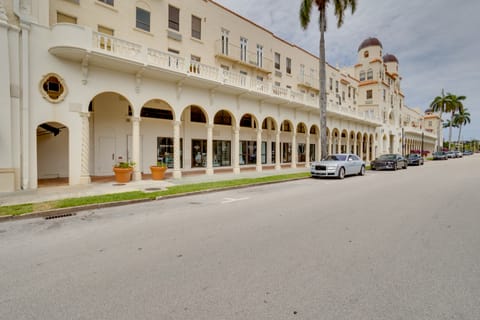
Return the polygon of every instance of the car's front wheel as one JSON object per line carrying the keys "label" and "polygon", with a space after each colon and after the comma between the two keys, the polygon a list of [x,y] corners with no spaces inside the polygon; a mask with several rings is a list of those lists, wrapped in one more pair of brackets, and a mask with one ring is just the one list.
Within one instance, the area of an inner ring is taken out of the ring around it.
{"label": "car's front wheel", "polygon": [[345,175],[345,170],[343,167],[339,169],[338,178],[340,179],[344,179]]}

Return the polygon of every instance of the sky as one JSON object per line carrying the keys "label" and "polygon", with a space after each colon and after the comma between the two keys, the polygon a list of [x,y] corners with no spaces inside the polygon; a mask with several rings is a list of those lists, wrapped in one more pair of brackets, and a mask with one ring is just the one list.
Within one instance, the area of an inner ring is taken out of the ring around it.
{"label": "sky", "polygon": [[[384,53],[394,54],[399,61],[399,72],[402,79],[401,87],[404,94],[406,105],[413,108],[427,109],[433,99],[443,91],[468,97],[463,104],[471,114],[471,123],[462,129],[462,139],[469,140],[473,138],[480,139],[480,19],[476,16],[480,15],[480,0],[410,0],[406,1],[390,0],[357,0],[357,8],[354,14],[346,13],[342,28],[337,28],[333,7],[328,8],[326,40],[326,61],[333,66],[350,66],[356,63],[358,45],[369,37],[376,37],[381,41]],[[218,3],[266,28],[279,37],[312,53],[318,55],[319,49],[318,12],[314,10],[308,30],[303,30],[299,22],[299,9],[301,0],[213,0]],[[458,138],[458,130],[453,130],[452,141]],[[444,130],[444,137],[448,141],[448,131]],[[445,114],[443,120],[450,119]]]}

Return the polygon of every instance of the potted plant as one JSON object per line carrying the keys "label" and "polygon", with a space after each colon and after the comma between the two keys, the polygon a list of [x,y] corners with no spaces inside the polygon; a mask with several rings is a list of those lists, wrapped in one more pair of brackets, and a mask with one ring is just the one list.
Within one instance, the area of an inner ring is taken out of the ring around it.
{"label": "potted plant", "polygon": [[119,162],[114,166],[113,170],[115,174],[115,178],[116,182],[123,183],[129,182],[131,180],[131,176],[133,171],[133,167],[135,166],[135,162]]}
{"label": "potted plant", "polygon": [[164,174],[167,169],[167,164],[161,161],[158,161],[156,165],[154,165],[150,166],[152,180],[163,180],[164,178]]}

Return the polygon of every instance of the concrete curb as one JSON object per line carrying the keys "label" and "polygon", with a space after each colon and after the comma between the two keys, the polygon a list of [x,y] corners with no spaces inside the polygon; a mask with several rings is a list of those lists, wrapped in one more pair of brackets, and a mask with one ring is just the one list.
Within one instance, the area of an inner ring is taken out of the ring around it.
{"label": "concrete curb", "polygon": [[198,191],[182,193],[172,195],[160,196],[154,199],[140,199],[110,202],[79,206],[64,208],[34,212],[15,216],[0,216],[0,223],[9,221],[30,219],[37,218],[53,218],[57,216],[72,215],[78,212],[97,209],[129,205],[132,204],[142,203],[161,200],[166,200],[176,198],[209,193],[238,189],[242,189],[250,187],[260,186],[281,183],[300,180],[308,179],[311,177],[303,177],[291,179],[267,182],[255,183],[238,186],[236,186],[221,188],[209,189]]}

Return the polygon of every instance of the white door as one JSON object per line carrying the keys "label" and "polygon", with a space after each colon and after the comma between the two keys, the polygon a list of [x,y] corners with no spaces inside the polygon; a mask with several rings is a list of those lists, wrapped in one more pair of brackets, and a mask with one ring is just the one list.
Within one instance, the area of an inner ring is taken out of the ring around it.
{"label": "white door", "polygon": [[115,137],[103,137],[101,135],[98,139],[98,144],[96,152],[97,155],[95,163],[96,163],[95,168],[95,174],[100,176],[105,175],[113,175],[113,169],[112,169],[115,164],[116,151],[115,150]]}

